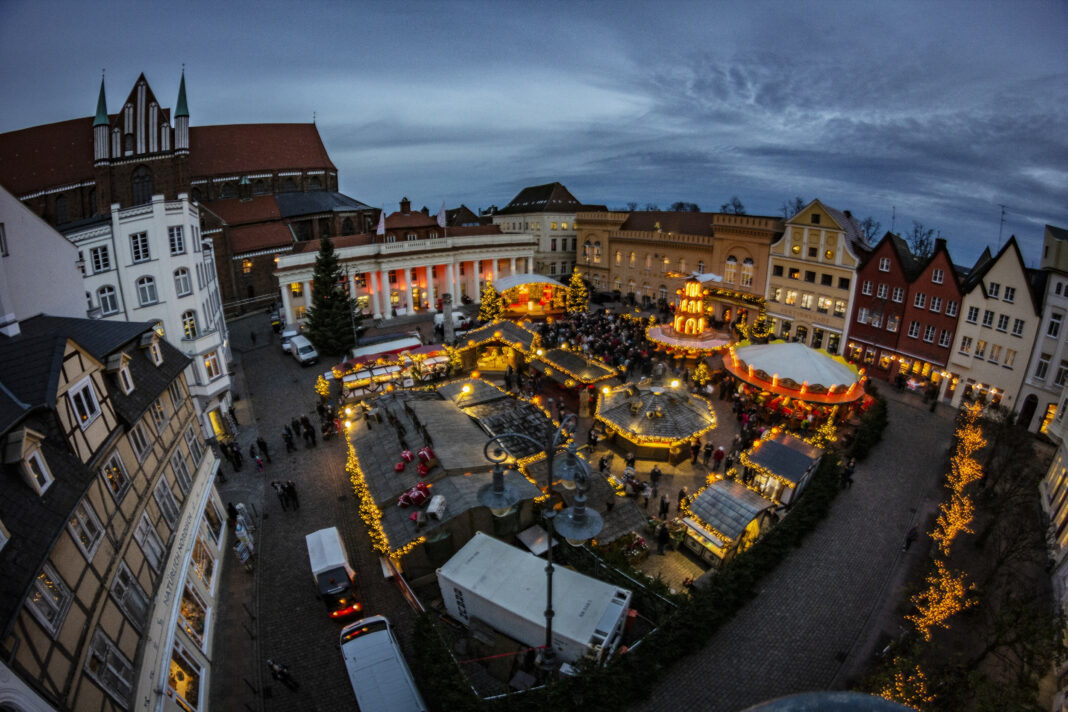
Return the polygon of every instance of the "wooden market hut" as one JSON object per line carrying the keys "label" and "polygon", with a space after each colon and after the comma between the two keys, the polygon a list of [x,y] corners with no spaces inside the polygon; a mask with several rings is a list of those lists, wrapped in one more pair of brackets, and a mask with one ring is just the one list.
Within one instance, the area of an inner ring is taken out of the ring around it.
{"label": "wooden market hut", "polygon": [[637,458],[665,461],[675,465],[689,455],[688,445],[693,438],[698,438],[717,427],[715,408],[703,397],[689,393],[686,389],[676,385],[640,385],[628,384],[603,392],[594,417],[606,427],[610,440],[623,450],[634,454]]}
{"label": "wooden market hut", "polygon": [[563,314],[566,307],[567,286],[551,277],[534,273],[522,273],[499,278],[493,284],[502,297],[504,314],[511,318],[540,318]]}
{"label": "wooden market hut", "polygon": [[822,459],[823,450],[791,434],[774,429],[770,431],[749,450],[741,454],[739,461],[743,467],[744,479],[766,497],[778,504],[789,505],[804,489]]}
{"label": "wooden market hut", "polygon": [[705,562],[717,567],[748,546],[760,536],[769,524],[770,513],[775,503],[735,481],[723,479],[715,482],[701,490],[688,506],[689,515],[682,520],[686,528],[684,545]]}
{"label": "wooden market hut", "polygon": [[461,354],[463,369],[467,372],[478,370],[488,372],[504,372],[509,365],[516,371],[520,371],[526,364],[530,354],[540,341],[539,335],[528,327],[527,321],[520,324],[504,319],[497,319],[470,331],[456,344]]}

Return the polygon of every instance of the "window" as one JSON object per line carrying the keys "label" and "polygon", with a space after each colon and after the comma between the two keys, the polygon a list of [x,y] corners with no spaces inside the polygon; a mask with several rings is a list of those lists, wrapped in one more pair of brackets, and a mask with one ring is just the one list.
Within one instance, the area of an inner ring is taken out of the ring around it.
{"label": "window", "polygon": [[1010,349],[1006,349],[1006,353],[1005,358],[1003,365],[1004,367],[1012,369],[1014,365],[1015,358],[1017,353],[1015,350]]}
{"label": "window", "polygon": [[131,178],[132,196],[132,205],[138,205],[151,202],[153,190],[153,181],[151,172],[146,166],[141,166],[134,171]]}
{"label": "window", "polygon": [[568,224],[567,222],[563,222],[562,224],[561,222],[561,230],[568,230]]}
{"label": "window", "polygon": [[982,326],[987,327],[992,327],[994,318],[994,312],[990,310],[985,310],[983,316],[982,322]]}
{"label": "window", "polygon": [[[292,296],[297,297],[303,297],[303,284],[300,282],[293,282],[289,284],[290,290]],[[393,271],[390,271],[391,283],[396,280],[393,276]]]}
{"label": "window", "polygon": [[156,366],[162,365],[163,361],[162,351],[158,342],[154,341],[149,345],[150,356],[152,363]]}
{"label": "window", "polygon": [[188,494],[192,484],[192,480],[184,457],[180,448],[176,448],[170,459],[171,464],[175,477],[180,489],[184,494]]}
{"label": "window", "polygon": [[724,281],[731,284],[735,283],[736,279],[738,260],[733,256],[729,256],[726,261],[725,266]]}
{"label": "window", "polygon": [[1061,326],[1063,316],[1060,314],[1052,311],[1050,315],[1050,320],[1047,326],[1047,336],[1051,338],[1058,338]]}
{"label": "window", "polygon": [[39,449],[34,448],[22,460],[23,477],[38,495],[43,495],[54,481],[53,477]]}
{"label": "window", "polygon": [[204,524],[207,531],[216,545],[218,545],[222,529],[222,520],[220,515],[213,502],[209,500],[205,506],[204,515]]}
{"label": "window", "polygon": [[792,306],[797,304],[799,294],[797,290],[788,290],[786,294],[785,304]]}
{"label": "window", "polygon": [[918,338],[920,330],[920,323],[917,321],[912,321],[909,326],[908,335],[911,338]]}
{"label": "window", "polygon": [[185,433],[185,440],[190,452],[195,467],[199,467],[203,454],[203,447],[194,430],[193,426],[189,426]]}
{"label": "window", "polygon": [[1020,319],[1015,319],[1013,324],[1012,335],[1017,336],[1022,336],[1025,324],[1024,320]]}
{"label": "window", "polygon": [[990,349],[988,360],[993,363],[996,363],[1000,361],[1002,346],[995,344],[991,344]]}
{"label": "window", "polygon": [[115,314],[119,311],[117,301],[117,296],[115,288],[109,285],[105,285],[98,289],[97,294],[102,314],[107,315]]}
{"label": "window", "polygon": [[157,531],[148,518],[147,513],[143,513],[134,533],[134,538],[141,547],[147,561],[153,570],[158,573],[162,564],[165,551],[163,543]]}
{"label": "window", "polygon": [[789,278],[793,280],[801,280],[801,274],[800,269],[795,268],[791,268],[789,272]]}
{"label": "window", "polygon": [[773,277],[783,277],[783,265],[774,265],[772,271]]}
{"label": "window", "polygon": [[1016,289],[1013,287],[1006,286],[1004,290],[1003,299],[1005,302],[1012,303],[1014,302]]}
{"label": "window", "polygon": [[202,534],[197,539],[193,550],[192,559],[193,568],[203,583],[206,589],[211,591],[213,586],[213,577],[215,569],[215,558],[210,549],[205,543]]}
{"label": "window", "polygon": [[900,315],[892,315],[887,318],[886,328],[888,332],[896,333],[898,330],[900,322]]}
{"label": "window", "polygon": [[84,429],[100,415],[100,410],[91,377],[88,376],[68,390],[68,396],[80,425]]}
{"label": "window", "polygon": [[161,476],[154,490],[153,496],[165,520],[173,530],[178,518],[179,509],[165,476]]}
{"label": "window", "polygon": [[820,214],[814,212],[811,216],[811,224],[817,225],[820,224]]}
{"label": "window", "polygon": [[615,253],[615,265],[617,266],[621,266],[622,264],[622,252],[618,250]]}
{"label": "window", "polygon": [[996,327],[998,331],[1005,332],[1007,331],[1010,318],[1009,315],[1003,314],[998,315],[997,327]]}
{"label": "window", "polygon": [[111,269],[110,255],[108,246],[95,247],[90,249],[90,257],[94,274],[104,272]]}
{"label": "window", "polygon": [[821,286],[833,286],[833,275],[824,273],[821,276]]}
{"label": "window", "polygon": [[994,283],[992,282],[988,284],[988,293],[989,297],[994,298],[999,297],[1000,287],[999,283]]}
{"label": "window", "polygon": [[963,335],[959,348],[960,353],[970,354],[973,345],[973,341],[972,337],[964,336]]}
{"label": "window", "polygon": [[781,301],[782,293],[783,291],[781,287],[776,287],[772,289],[772,293],[770,297],[771,301],[777,302]]}
{"label": "window", "polygon": [[858,308],[857,322],[863,324],[869,323],[870,318],[870,314],[869,309],[865,307]]}
{"label": "window", "polygon": [[207,377],[210,380],[214,380],[218,378],[222,375],[216,350],[212,351],[204,355],[204,366]]}
{"label": "window", "polygon": [[185,395],[179,380],[173,380],[168,386],[168,391],[170,395],[173,409],[174,409],[176,413],[180,405],[184,400]]}
{"label": "window", "polygon": [[941,311],[943,299],[942,297],[936,297],[932,296],[930,304],[930,310],[937,313]]}
{"label": "window", "polygon": [[932,282],[936,284],[942,284],[944,280],[944,271],[941,269],[934,269],[932,272]]}
{"label": "window", "polygon": [[1042,353],[1040,356],[1035,369],[1034,377],[1039,380],[1045,380],[1048,373],[1051,357],[1051,355],[1047,353]]}
{"label": "window", "polygon": [[819,296],[817,303],[817,311],[824,314],[828,313],[833,303],[833,300],[827,297]]}
{"label": "window", "polygon": [[884,283],[880,283],[877,288],[876,296],[881,299],[886,299],[888,295],[888,285]]}
{"label": "window", "polygon": [[119,607],[140,631],[147,621],[149,610],[149,599],[142,586],[124,562],[121,562],[112,584],[111,593]]}
{"label": "window", "polygon": [[98,629],[94,634],[86,663],[86,672],[100,685],[102,689],[119,702],[123,708],[127,707],[133,684],[133,666],[103,631]]}
{"label": "window", "polygon": [[838,288],[844,290],[848,290],[850,287],[850,279],[845,277],[838,277]]}
{"label": "window", "polygon": [[101,470],[101,474],[113,496],[116,501],[120,503],[130,486],[130,479],[125,469],[125,467],[118,453],[113,453]]}
{"label": "window", "polygon": [[195,339],[198,335],[196,316],[195,310],[188,310],[182,314],[181,320],[182,319],[184,338],[189,339]]}
{"label": "window", "polygon": [[890,272],[890,267],[891,261],[889,257],[884,257],[879,259],[878,269],[882,272]]}
{"label": "window", "polygon": [[138,292],[139,305],[142,306],[152,305],[158,302],[158,297],[154,278],[150,276],[145,276],[138,279],[136,283]]}
{"label": "window", "polygon": [[60,629],[73,597],[71,591],[50,564],[45,564],[34,580],[27,598],[30,610],[49,634],[54,636]]}
{"label": "window", "polygon": [[813,295],[808,293],[803,293],[801,297],[800,307],[803,309],[810,310],[812,309],[813,301]]}
{"label": "window", "polygon": [[168,696],[173,694],[180,708],[189,711],[199,710],[201,706],[202,680],[202,669],[191,656],[187,654],[184,648],[179,642],[175,641],[169,668],[168,681]]}
{"label": "window", "polygon": [[979,308],[973,306],[968,308],[966,319],[968,323],[976,324],[978,321],[979,312]]}
{"label": "window", "polygon": [[936,328],[932,325],[927,325],[924,329],[923,341],[933,344],[936,332]]}
{"label": "window", "polygon": [[628,265],[630,268],[634,268],[636,264],[636,252],[630,251],[628,259]]}
{"label": "window", "polygon": [[745,287],[752,287],[754,264],[752,259],[747,258],[743,260],[741,271],[741,281],[740,286]]}
{"label": "window", "polygon": [[88,500],[84,499],[77,504],[68,521],[68,528],[71,535],[87,560],[90,562],[103,536],[103,529],[99,519]]}
{"label": "window", "polygon": [[915,295],[914,301],[914,305],[916,308],[923,309],[926,303],[926,297],[925,293],[919,292]]}
{"label": "window", "polygon": [[551,226],[550,229],[553,230],[557,230],[557,223],[555,222],[551,222]]}
{"label": "window", "polygon": [[179,617],[182,627],[199,646],[204,647],[204,640],[205,624],[207,616],[207,607],[200,595],[191,587],[187,585],[184,590],[179,610]]}
{"label": "window", "polygon": [[818,255],[818,247],[812,246],[808,248],[808,258],[816,258]]}
{"label": "window", "polygon": [[138,421],[130,431],[129,438],[134,451],[139,461],[143,461],[150,449],[150,445],[142,423]]}
{"label": "window", "polygon": [[867,280],[862,283],[862,294],[868,296],[872,295],[873,291],[873,281]]}
{"label": "window", "polygon": [[556,238],[552,238],[550,242],[550,251],[556,251],[557,249],[557,240]]}
{"label": "window", "polygon": [[949,348],[951,341],[951,332],[947,330],[943,329],[940,333],[938,345],[943,348]]}
{"label": "window", "polygon": [[892,300],[897,303],[902,303],[904,295],[904,289],[901,287],[894,287],[892,294]]}
{"label": "window", "polygon": [[804,281],[810,283],[815,283],[816,272],[806,270],[804,276]]}
{"label": "window", "polygon": [[953,300],[946,303],[945,315],[948,317],[956,317],[958,312],[958,303]]}
{"label": "window", "polygon": [[141,232],[130,235],[131,253],[133,262],[138,263],[147,261],[151,259],[147,232]]}
{"label": "window", "polygon": [[975,355],[978,358],[984,358],[986,352],[987,342],[983,340],[979,340],[976,342]]}
{"label": "window", "polygon": [[882,320],[883,316],[881,312],[876,311],[871,314],[871,326],[874,328],[880,328],[882,324]]}
{"label": "window", "polygon": [[119,367],[118,374],[118,378],[121,389],[124,394],[128,395],[134,391],[134,384],[132,379],[132,375],[130,371],[127,363],[123,362]]}
{"label": "window", "polygon": [[192,290],[190,274],[187,268],[182,267],[174,271],[174,279],[176,292],[178,297],[186,296],[192,293]]}
{"label": "window", "polygon": [[835,316],[840,318],[844,317],[846,308],[846,300],[835,300],[835,305],[834,312]]}
{"label": "window", "polygon": [[170,252],[173,255],[185,254],[185,246],[183,226],[178,226],[169,226],[168,232]]}
{"label": "window", "polygon": [[[687,268],[686,270],[687,264],[685,258],[679,258],[678,263],[678,271],[681,273],[687,273]],[[744,267],[743,269],[743,277],[744,275]]]}

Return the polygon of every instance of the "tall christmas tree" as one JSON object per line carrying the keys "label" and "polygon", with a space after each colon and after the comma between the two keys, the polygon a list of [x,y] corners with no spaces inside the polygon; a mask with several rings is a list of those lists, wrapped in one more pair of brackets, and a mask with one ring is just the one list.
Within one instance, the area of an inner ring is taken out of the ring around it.
{"label": "tall christmas tree", "polygon": [[318,349],[328,354],[341,354],[354,346],[356,322],[362,317],[356,315],[354,301],[348,294],[346,277],[339,264],[331,240],[323,238],[320,243],[320,247],[315,263],[311,306],[307,313],[308,336]]}
{"label": "tall christmas tree", "polygon": [[487,322],[500,318],[503,312],[503,300],[493,285],[488,279],[482,291],[478,318],[480,322]]}
{"label": "tall christmas tree", "polygon": [[572,313],[584,312],[588,310],[589,293],[581,276],[576,266],[571,276],[566,297],[566,312]]}

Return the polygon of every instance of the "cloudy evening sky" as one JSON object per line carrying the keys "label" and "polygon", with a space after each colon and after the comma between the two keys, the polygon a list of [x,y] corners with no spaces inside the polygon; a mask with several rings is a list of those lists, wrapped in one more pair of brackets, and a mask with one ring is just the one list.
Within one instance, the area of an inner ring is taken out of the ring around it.
{"label": "cloudy evening sky", "polygon": [[184,62],[192,124],[312,121],[312,111],[339,174],[341,191],[369,204],[394,210],[403,195],[417,206],[503,206],[524,186],[560,180],[582,201],[620,208],[630,201],[666,206],[681,199],[712,211],[737,194],[751,214],[779,214],[784,201],[799,196],[880,220],[883,230],[909,231],[914,220],[942,231],[957,262],[970,265],[985,245],[997,248],[1001,207],[1007,205],[1003,238],[1017,234],[1029,264],[1037,263],[1044,224],[1068,225],[1068,3],[1056,2],[662,2],[309,2],[61,3],[0,0],[1,132],[93,114],[102,68],[113,113],[143,71],[163,105],[173,107]]}

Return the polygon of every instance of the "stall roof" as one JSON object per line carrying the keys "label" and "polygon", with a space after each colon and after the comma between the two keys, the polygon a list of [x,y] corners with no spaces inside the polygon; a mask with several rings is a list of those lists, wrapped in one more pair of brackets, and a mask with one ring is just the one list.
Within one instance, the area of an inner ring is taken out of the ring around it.
{"label": "stall roof", "polygon": [[760,441],[745,455],[753,464],[765,468],[776,475],[796,484],[821,459],[823,451],[788,433],[780,432]]}
{"label": "stall roof", "polygon": [[553,278],[538,274],[530,273],[521,273],[523,274],[510,275],[497,279],[493,284],[494,288],[501,293],[509,289],[530,284],[549,284],[556,287],[564,287],[565,285]]}
{"label": "stall roof", "polygon": [[702,397],[690,394],[683,388],[673,388],[665,386],[642,387],[628,385],[613,390],[602,398],[598,405],[597,418],[626,436],[650,438],[662,442],[675,442],[692,438],[716,427],[716,417],[714,407]]}
{"label": "stall roof", "polygon": [[[436,390],[445,398],[451,401],[461,408],[468,408],[476,405],[501,399],[507,396],[505,392],[493,384],[479,378],[467,378],[447,382],[440,385]],[[466,384],[471,387],[468,393],[463,393],[463,388]]]}
{"label": "stall roof", "polygon": [[537,357],[549,366],[554,367],[560,371],[566,376],[574,379],[581,384],[592,384],[618,375],[617,371],[599,360],[588,358],[579,353],[557,348],[548,350]]}
{"label": "stall roof", "polygon": [[825,387],[852,385],[860,379],[854,369],[823,352],[800,343],[790,342],[752,345],[736,349],[733,353],[737,359],[757,370],[764,371],[769,377],[777,375],[781,381],[789,379],[798,384],[821,385]]}
{"label": "stall roof", "polygon": [[749,524],[762,512],[775,506],[773,502],[765,498],[736,481],[723,479],[715,482],[702,490],[690,505],[690,510],[702,521],[733,541],[737,541]]}
{"label": "stall roof", "polygon": [[536,333],[509,320],[495,320],[472,330],[468,331],[464,338],[469,346],[490,341],[496,341],[511,344],[519,343],[522,349],[529,351],[537,337]]}

